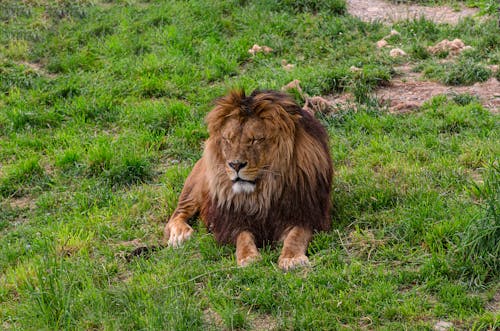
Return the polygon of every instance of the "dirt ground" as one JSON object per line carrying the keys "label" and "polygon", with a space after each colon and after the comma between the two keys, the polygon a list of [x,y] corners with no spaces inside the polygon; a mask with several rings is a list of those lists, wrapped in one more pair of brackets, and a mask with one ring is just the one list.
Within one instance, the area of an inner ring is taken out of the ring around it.
{"label": "dirt ground", "polygon": [[478,9],[461,6],[459,11],[447,6],[434,6],[430,7],[412,4],[408,4],[403,1],[398,4],[391,3],[383,0],[347,0],[348,11],[351,15],[356,16],[363,20],[368,22],[379,21],[390,23],[401,20],[418,18],[423,16],[438,23],[445,23],[456,24],[463,17],[477,15]]}
{"label": "dirt ground", "polygon": [[376,90],[375,95],[379,100],[388,105],[390,111],[399,113],[411,111],[421,106],[426,101],[437,95],[445,94],[445,95],[468,94],[478,97],[483,106],[494,113],[500,113],[500,83],[496,78],[491,78],[487,81],[482,83],[477,83],[471,86],[448,86],[435,82],[421,80],[421,74],[411,72],[411,67],[407,65],[399,67],[395,67],[396,71],[400,73],[396,78],[392,80],[389,86],[385,86]]}

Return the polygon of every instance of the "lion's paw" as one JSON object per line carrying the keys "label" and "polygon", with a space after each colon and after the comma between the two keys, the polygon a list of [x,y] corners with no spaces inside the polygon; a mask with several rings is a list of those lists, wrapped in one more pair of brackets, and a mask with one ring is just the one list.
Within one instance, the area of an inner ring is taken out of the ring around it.
{"label": "lion's paw", "polygon": [[238,259],[237,264],[241,267],[245,267],[251,264],[260,260],[261,259],[261,255],[258,253],[254,254],[253,254],[240,259]]}
{"label": "lion's paw", "polygon": [[189,225],[183,222],[176,222],[171,224],[167,224],[165,230],[165,238],[168,239],[168,246],[176,248],[180,246],[187,240],[192,236],[193,230]]}
{"label": "lion's paw", "polygon": [[294,269],[298,267],[307,266],[310,264],[308,257],[304,255],[297,255],[299,256],[289,257],[280,257],[278,261],[278,264],[280,268],[284,271],[288,271]]}

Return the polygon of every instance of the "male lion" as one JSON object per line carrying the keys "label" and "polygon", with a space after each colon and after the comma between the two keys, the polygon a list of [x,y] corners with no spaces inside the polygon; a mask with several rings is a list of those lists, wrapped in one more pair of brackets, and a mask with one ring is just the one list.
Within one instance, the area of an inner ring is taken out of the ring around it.
{"label": "male lion", "polygon": [[186,221],[199,213],[203,221],[219,243],[231,243],[236,245],[236,258],[239,266],[244,266],[260,257],[257,247],[271,242],[284,241],[278,264],[285,271],[309,262],[305,254],[314,231],[327,231],[331,225],[329,217],[331,180],[333,173],[326,132],[319,122],[307,112],[301,109],[291,97],[283,93],[272,91],[255,91],[248,97],[241,91],[231,91],[228,95],[217,100],[215,108],[206,117],[209,135],[202,158],[196,163],[185,183],[176,209],[165,227],[165,238],[171,246],[177,247],[190,237],[193,231]]}

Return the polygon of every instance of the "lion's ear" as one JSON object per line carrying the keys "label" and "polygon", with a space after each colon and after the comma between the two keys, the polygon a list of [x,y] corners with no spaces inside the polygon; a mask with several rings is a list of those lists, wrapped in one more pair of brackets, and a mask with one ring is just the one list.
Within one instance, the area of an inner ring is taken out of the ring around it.
{"label": "lion's ear", "polygon": [[245,93],[243,89],[233,89],[226,95],[216,100],[215,101],[215,106],[207,115],[205,119],[208,129],[210,135],[220,131],[221,127],[228,116],[235,110],[240,108],[243,100],[245,99]]}
{"label": "lion's ear", "polygon": [[239,88],[240,89],[233,89],[226,95],[216,100],[215,103],[218,106],[232,110],[235,108],[240,107],[243,100],[246,97],[243,89]]}

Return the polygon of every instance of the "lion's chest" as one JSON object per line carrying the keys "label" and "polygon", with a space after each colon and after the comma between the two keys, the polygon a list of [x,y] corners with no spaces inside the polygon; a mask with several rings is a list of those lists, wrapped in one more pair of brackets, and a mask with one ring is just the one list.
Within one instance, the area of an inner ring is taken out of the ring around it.
{"label": "lion's chest", "polygon": [[201,217],[209,231],[213,233],[217,241],[222,244],[231,243],[235,244],[235,239],[240,232],[244,231],[248,231],[255,235],[256,242],[260,245],[278,240],[277,232],[282,232],[281,226],[277,226],[282,222],[275,222],[277,216],[267,210],[263,211],[258,208],[245,207],[241,205],[219,203],[216,199],[207,199],[201,211]]}

